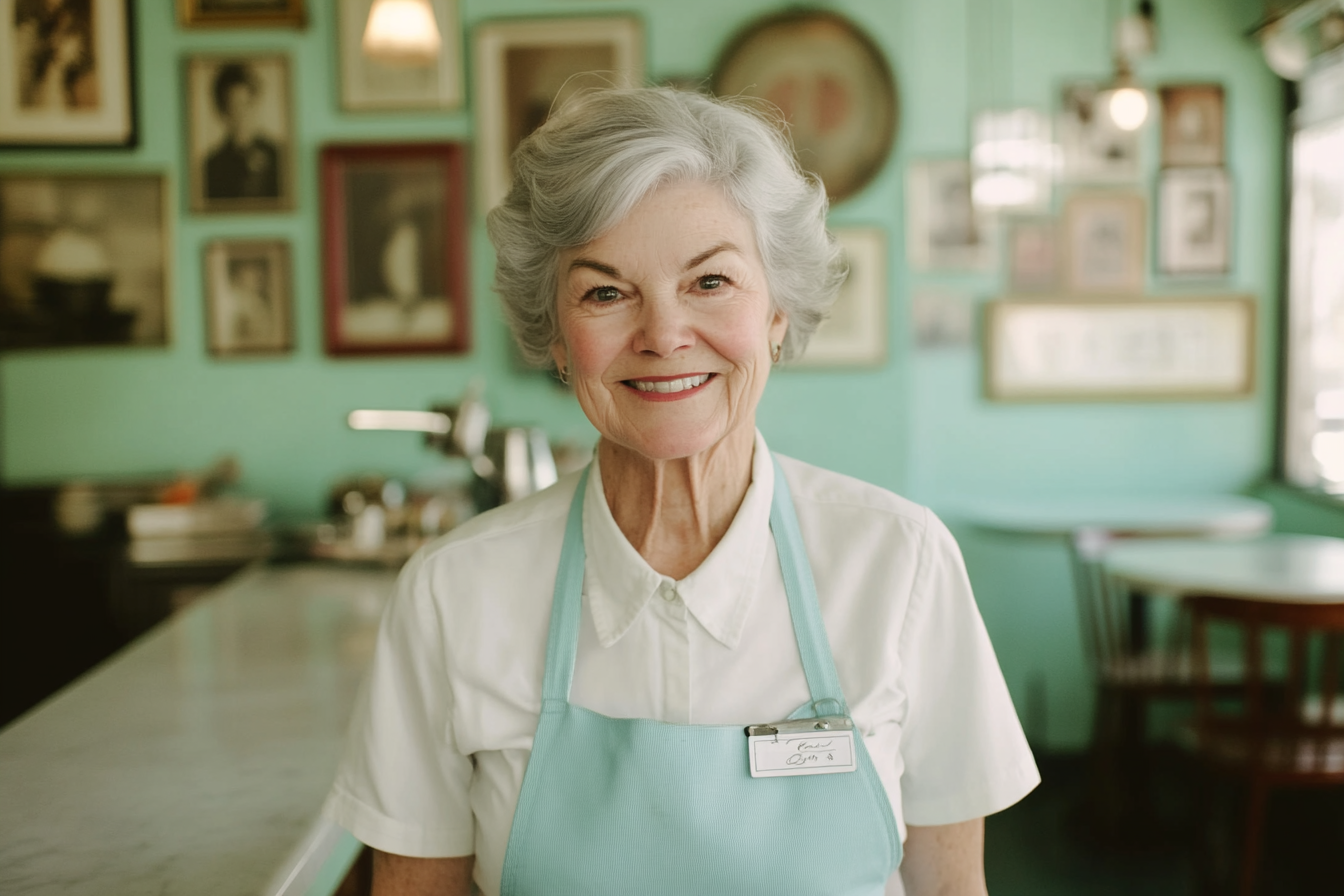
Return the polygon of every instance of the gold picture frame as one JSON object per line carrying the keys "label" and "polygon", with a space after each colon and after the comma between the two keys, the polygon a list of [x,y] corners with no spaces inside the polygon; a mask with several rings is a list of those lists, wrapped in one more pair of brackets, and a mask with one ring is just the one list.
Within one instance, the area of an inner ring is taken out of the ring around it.
{"label": "gold picture frame", "polygon": [[1131,401],[1241,399],[1253,394],[1255,371],[1255,301],[1249,296],[1186,297],[1174,298],[1003,300],[986,303],[984,327],[984,393],[994,401]]}
{"label": "gold picture frame", "polygon": [[1147,270],[1147,205],[1145,197],[1139,192],[1117,191],[1076,192],[1067,198],[1064,205],[1061,236],[1063,269],[1062,287],[1069,294],[1133,295],[1144,292]]}
{"label": "gold picture frame", "polygon": [[303,27],[306,22],[305,0],[178,0],[179,21],[185,27]]}

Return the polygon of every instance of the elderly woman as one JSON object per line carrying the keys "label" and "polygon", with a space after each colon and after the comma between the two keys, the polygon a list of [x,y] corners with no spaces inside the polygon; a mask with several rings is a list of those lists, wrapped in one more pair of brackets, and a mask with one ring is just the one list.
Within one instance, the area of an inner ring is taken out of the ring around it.
{"label": "elderly woman", "polygon": [[572,101],[518,148],[513,189],[487,221],[498,255],[497,283],[522,352],[569,383],[600,437],[593,465],[535,496],[476,517],[422,551],[408,564],[384,619],[373,668],[328,807],[334,818],[375,849],[375,893],[469,893],[473,882],[484,894],[884,894],[983,894],[982,818],[1017,801],[1039,781],[949,532],[929,511],[877,487],[770,453],[753,421],[773,365],[800,356],[836,294],[846,268],[825,226],[826,199],[818,181],[800,172],[776,127],[745,105],[667,89],[597,91]]}

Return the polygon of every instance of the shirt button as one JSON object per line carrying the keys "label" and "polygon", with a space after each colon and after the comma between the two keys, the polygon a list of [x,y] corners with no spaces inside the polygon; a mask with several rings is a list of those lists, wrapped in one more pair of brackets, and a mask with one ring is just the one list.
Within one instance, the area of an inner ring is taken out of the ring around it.
{"label": "shirt button", "polygon": [[668,603],[675,602],[678,598],[678,594],[676,588],[670,585],[664,585],[661,589],[661,595]]}

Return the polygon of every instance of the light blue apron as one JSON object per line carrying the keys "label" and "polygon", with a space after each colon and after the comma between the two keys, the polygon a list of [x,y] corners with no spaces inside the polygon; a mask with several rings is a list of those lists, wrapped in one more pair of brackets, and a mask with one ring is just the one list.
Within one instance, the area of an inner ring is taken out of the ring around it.
{"label": "light blue apron", "polygon": [[[857,729],[853,732],[858,770],[846,773],[753,779],[748,770],[747,738],[743,726],[699,726],[607,717],[568,703],[575,662],[585,558],[581,513],[589,474],[584,471],[570,509],[554,595],[543,688],[543,705],[511,830],[502,873],[502,896],[553,894],[679,896],[718,894],[777,896],[879,896],[901,859],[901,846],[889,801]],[[776,461],[771,523],[802,663],[812,700],[790,718],[848,714],[819,610],[813,579],[785,478]]]}

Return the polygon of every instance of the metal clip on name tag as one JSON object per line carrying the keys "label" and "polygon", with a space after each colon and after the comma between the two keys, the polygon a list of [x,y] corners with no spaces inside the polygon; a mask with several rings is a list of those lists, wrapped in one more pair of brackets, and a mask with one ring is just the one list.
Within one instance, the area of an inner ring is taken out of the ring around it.
{"label": "metal clip on name tag", "polygon": [[856,771],[853,722],[843,715],[818,718],[789,720],[746,727],[750,775],[755,778],[839,773]]}

